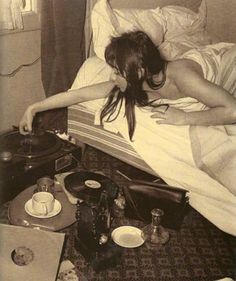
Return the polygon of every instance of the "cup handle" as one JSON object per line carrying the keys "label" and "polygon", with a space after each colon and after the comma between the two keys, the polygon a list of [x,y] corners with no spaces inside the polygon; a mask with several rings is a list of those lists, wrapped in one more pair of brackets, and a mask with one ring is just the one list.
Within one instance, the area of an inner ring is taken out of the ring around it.
{"label": "cup handle", "polygon": [[46,203],[43,203],[43,215],[47,215],[48,213],[48,209]]}

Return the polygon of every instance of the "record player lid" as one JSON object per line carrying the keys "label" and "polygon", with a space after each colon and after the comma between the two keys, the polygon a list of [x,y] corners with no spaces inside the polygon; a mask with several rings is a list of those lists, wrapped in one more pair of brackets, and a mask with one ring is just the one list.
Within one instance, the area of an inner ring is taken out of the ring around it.
{"label": "record player lid", "polygon": [[28,158],[35,158],[45,156],[53,153],[59,150],[62,144],[61,140],[53,133],[46,131],[40,131],[34,134],[22,135],[17,131],[13,131],[6,133],[0,137],[0,153],[7,151],[11,152],[13,155]]}

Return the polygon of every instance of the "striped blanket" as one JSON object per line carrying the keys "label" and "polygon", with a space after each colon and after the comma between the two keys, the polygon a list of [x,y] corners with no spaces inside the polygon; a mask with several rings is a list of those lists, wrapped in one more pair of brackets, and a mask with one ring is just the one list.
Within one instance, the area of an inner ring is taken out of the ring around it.
{"label": "striped blanket", "polygon": [[146,172],[152,174],[157,175],[145,162],[129,143],[122,137],[120,133],[114,133],[108,130],[104,130],[102,125],[94,125],[94,121],[95,117],[94,112],[82,105],[74,105],[69,108],[68,113],[68,133],[74,138],[84,143],[94,147],[133,166]]}

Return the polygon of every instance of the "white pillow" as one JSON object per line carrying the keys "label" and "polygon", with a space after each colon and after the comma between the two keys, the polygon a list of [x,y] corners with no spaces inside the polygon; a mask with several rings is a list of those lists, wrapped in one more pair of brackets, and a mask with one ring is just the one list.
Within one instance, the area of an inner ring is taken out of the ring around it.
{"label": "white pillow", "polygon": [[95,5],[92,11],[91,17],[91,21],[93,33],[93,38],[94,52],[99,58],[104,59],[104,54],[106,46],[109,44],[111,37],[120,35],[121,33],[131,31],[137,30],[141,30],[148,34],[155,44],[158,45],[163,41],[163,37],[165,32],[165,27],[166,23],[161,11],[160,6],[155,9],[123,9],[119,10],[115,9],[112,10],[106,0],[99,0]]}
{"label": "white pillow", "polygon": [[[109,81],[110,77],[113,72],[112,68],[103,60],[95,56],[93,56],[87,59],[86,59],[82,66],[81,66],[73,83],[69,91],[68,90],[69,94],[73,94],[73,90],[104,82]],[[79,104],[84,106],[89,110],[94,113],[100,110],[102,107],[104,103],[104,99],[102,98],[81,103]]]}
{"label": "white pillow", "polygon": [[141,30],[147,33],[159,49],[163,56],[168,60],[173,60],[190,49],[212,43],[211,39],[208,35],[205,29],[207,12],[205,0],[202,0],[198,13],[196,13],[189,9],[178,6],[167,6],[162,8],[158,7],[155,9],[123,9],[119,10],[115,9],[112,10],[106,0],[99,0],[94,7],[91,16],[92,22],[93,36],[94,52],[99,58],[104,59],[104,54],[106,46],[109,44],[111,37],[120,35],[122,32],[134,30]]}
{"label": "white pillow", "polygon": [[111,76],[113,72],[112,68],[103,60],[102,60],[96,56],[92,56],[85,60],[78,72],[70,89],[71,90],[77,89],[104,82],[109,81]]}
{"label": "white pillow", "polygon": [[159,50],[166,59],[171,60],[175,59],[182,55],[185,52],[193,48],[197,48],[206,45],[211,44],[212,40],[208,34],[206,30],[207,10],[205,0],[202,0],[198,13],[196,13],[189,9],[183,7],[177,6],[167,6],[162,8],[162,15],[164,16],[167,23],[167,27],[166,32],[164,38],[164,42],[159,46]]}

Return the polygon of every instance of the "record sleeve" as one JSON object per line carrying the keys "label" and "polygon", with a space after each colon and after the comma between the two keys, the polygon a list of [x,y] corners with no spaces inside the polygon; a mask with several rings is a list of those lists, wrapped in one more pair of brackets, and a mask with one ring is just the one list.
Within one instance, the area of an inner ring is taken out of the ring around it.
{"label": "record sleeve", "polygon": [[57,233],[10,225],[0,224],[0,280],[9,281],[13,281],[17,280],[22,281],[51,281],[56,279],[62,249],[64,240],[64,233]]}

